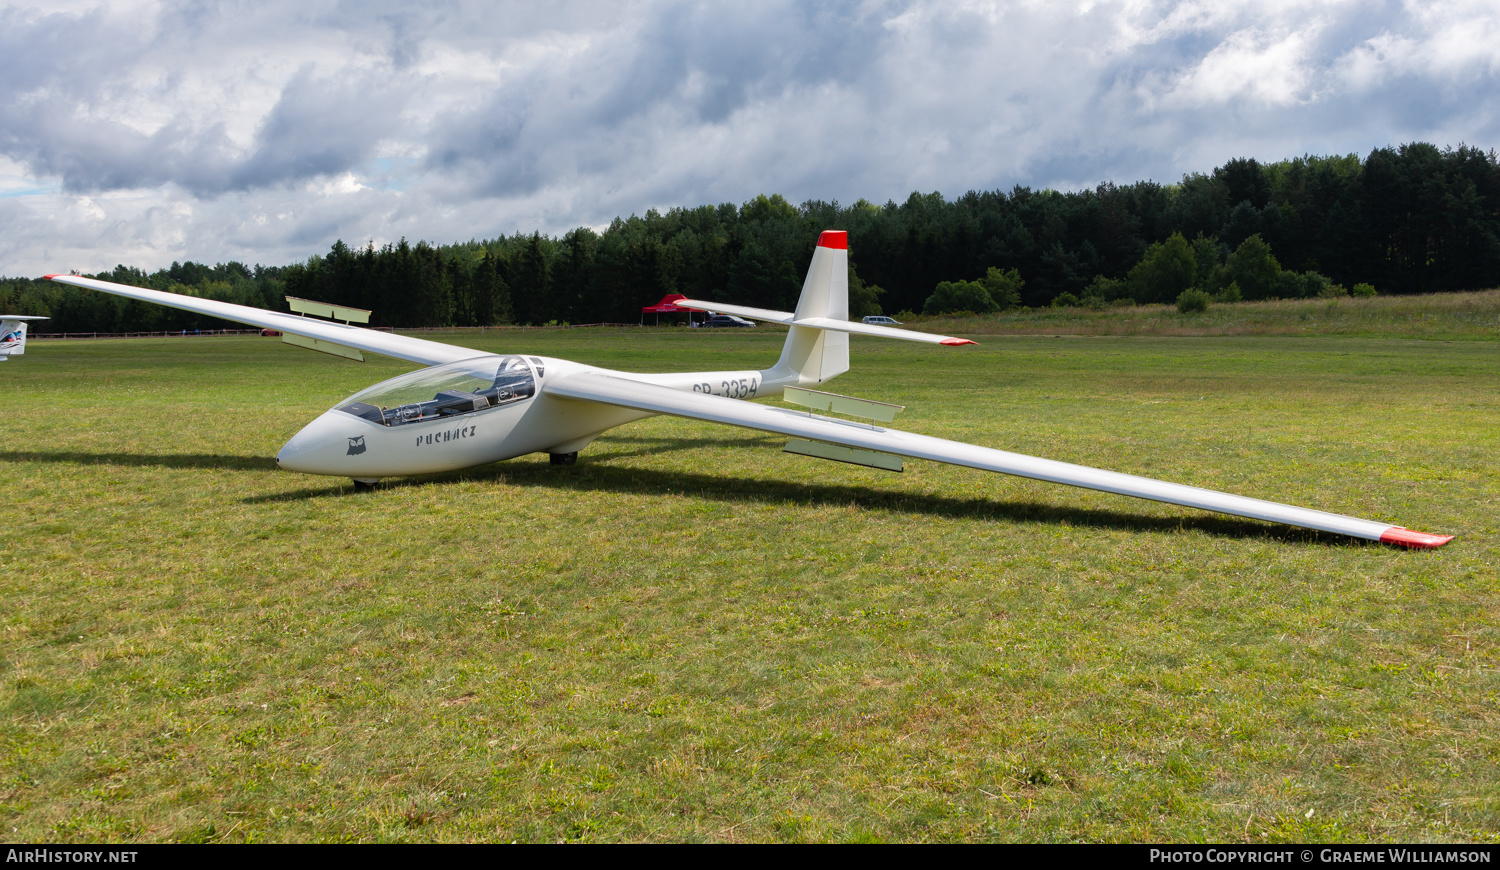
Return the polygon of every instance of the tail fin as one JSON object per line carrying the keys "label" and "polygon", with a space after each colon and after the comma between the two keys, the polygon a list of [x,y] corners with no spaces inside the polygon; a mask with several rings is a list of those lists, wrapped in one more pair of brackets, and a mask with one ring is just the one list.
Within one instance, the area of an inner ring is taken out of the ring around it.
{"label": "tail fin", "polygon": [[790,329],[779,361],[773,368],[763,371],[760,395],[772,395],[785,386],[809,386],[823,383],[849,370],[849,333],[953,346],[975,344],[972,340],[848,320],[848,266],[847,233],[843,231],[824,231],[820,235],[795,313],[685,298],[673,300],[680,309],[698,309],[788,325]]}
{"label": "tail fin", "polygon": [[[824,231],[820,235],[793,319],[826,318],[837,321],[848,321],[848,266],[847,233],[843,231]],[[847,333],[808,326],[792,325],[780,359],[775,368],[796,376],[797,385],[819,385],[849,370],[849,338]]]}

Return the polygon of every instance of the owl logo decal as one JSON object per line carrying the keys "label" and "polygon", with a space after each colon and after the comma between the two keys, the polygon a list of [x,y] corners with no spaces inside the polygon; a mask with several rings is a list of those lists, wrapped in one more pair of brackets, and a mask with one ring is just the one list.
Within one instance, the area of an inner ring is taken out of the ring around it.
{"label": "owl logo decal", "polygon": [[348,437],[348,446],[347,455],[356,455],[366,453],[365,436]]}

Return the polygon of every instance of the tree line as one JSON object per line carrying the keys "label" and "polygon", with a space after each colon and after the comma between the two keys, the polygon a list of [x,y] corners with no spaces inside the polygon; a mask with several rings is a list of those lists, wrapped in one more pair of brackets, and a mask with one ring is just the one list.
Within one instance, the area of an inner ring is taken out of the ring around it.
{"label": "tree line", "polygon": [[[1306,156],[1267,165],[1245,157],[1170,184],[1145,181],[1070,192],[1048,190],[972,191],[950,201],[938,193],[914,193],[901,203],[789,202],[779,195],[759,196],[743,204],[707,205],[616,219],[602,232],[580,227],[555,238],[538,232],[439,246],[423,242],[351,247],[342,242],[302,263],[277,267],[183,263],[149,274],[126,266],[93,277],[286,311],[284,294],[373,310],[373,325],[406,327],[637,321],[640,309],[669,293],[780,310],[793,308],[819,231],[834,228],[849,232],[851,315],[1120,301],[1173,302],[1187,288],[1229,299],[1318,295],[1331,286],[1368,286],[1399,294],[1484,288],[1500,285],[1500,165],[1494,151],[1411,143],[1358,156]],[[208,327],[211,319],[36,280],[0,279],[0,312],[53,316],[48,331],[122,331]]]}

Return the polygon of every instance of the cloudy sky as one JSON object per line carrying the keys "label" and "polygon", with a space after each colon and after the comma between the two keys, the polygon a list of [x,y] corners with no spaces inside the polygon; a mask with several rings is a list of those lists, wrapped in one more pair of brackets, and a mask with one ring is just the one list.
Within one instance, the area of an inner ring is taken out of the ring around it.
{"label": "cloudy sky", "polygon": [[1413,140],[1500,148],[1500,15],[1494,2],[1062,2],[574,3],[182,2],[48,3],[0,5],[0,274],[15,276],[128,264],[154,269],[177,259],[283,264],[325,251],[332,241],[463,240],[537,229],[553,233],[655,208],[746,200],[758,193],[781,193],[791,200],[901,200],[914,190],[947,194],[1017,185],[1075,190],[1106,180],[1171,182],[1239,155],[1271,161],[1302,154],[1356,153]]}

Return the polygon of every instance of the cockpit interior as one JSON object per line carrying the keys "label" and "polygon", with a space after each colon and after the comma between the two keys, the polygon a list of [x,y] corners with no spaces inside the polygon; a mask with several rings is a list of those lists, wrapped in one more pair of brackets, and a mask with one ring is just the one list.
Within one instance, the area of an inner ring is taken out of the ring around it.
{"label": "cockpit interior", "polygon": [[498,357],[485,357],[422,369],[381,383],[355,394],[338,406],[338,410],[388,427],[434,420],[476,412],[529,399],[535,395],[537,375],[525,357],[510,355]]}

